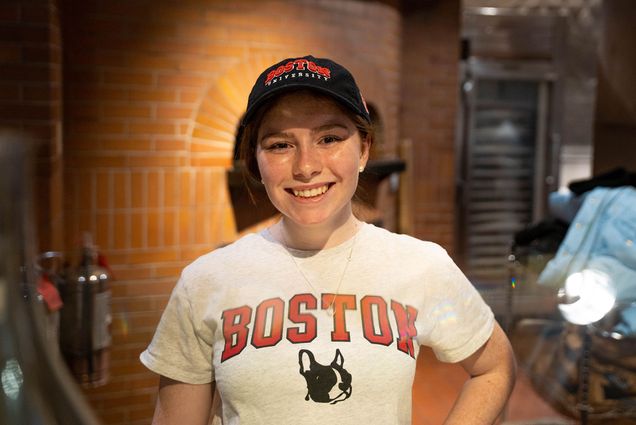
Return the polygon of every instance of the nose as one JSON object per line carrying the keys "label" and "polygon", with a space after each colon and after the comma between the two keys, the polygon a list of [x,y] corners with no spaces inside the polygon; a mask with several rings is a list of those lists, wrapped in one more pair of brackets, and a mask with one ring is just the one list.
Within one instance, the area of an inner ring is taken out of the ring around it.
{"label": "nose", "polygon": [[320,174],[322,170],[322,160],[319,152],[311,145],[299,145],[295,156],[293,169],[294,177],[303,180],[308,180],[315,176]]}

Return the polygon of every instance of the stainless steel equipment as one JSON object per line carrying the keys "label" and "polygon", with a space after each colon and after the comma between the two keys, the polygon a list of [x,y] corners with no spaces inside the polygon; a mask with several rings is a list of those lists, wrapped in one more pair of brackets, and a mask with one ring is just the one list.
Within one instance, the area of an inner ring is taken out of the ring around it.
{"label": "stainless steel equipment", "polygon": [[109,376],[111,338],[110,326],[112,321],[111,312],[111,301],[110,278],[108,271],[98,265],[98,253],[90,235],[85,233],[81,253],[80,265],[69,271],[60,284],[60,291],[64,305],[61,310],[60,331],[60,344],[62,352],[71,371],[81,385],[88,387],[99,386],[107,383]]}

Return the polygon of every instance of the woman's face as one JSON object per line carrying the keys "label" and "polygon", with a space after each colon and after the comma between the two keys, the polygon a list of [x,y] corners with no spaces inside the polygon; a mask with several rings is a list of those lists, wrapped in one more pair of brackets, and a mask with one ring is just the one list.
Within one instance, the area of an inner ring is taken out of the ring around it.
{"label": "woman's face", "polygon": [[359,168],[366,165],[370,146],[367,140],[362,140],[354,123],[334,100],[314,96],[309,92],[302,91],[281,96],[264,115],[257,134],[256,158],[264,186],[273,205],[286,217],[299,225],[331,224],[336,225],[344,223],[351,215],[351,200],[357,187]]}

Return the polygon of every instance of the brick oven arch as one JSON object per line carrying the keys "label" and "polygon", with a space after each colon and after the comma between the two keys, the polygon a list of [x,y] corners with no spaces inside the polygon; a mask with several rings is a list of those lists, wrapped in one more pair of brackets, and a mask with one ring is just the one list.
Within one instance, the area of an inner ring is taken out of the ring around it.
{"label": "brick oven arch", "polygon": [[232,165],[237,129],[246,107],[247,99],[253,83],[261,72],[268,66],[286,57],[285,55],[262,54],[251,56],[230,68],[222,75],[211,83],[203,96],[199,107],[195,115],[191,134],[190,155],[194,165],[231,167]]}
{"label": "brick oven arch", "polygon": [[[222,226],[221,222],[226,222],[234,231],[233,235],[227,234],[222,238],[223,242],[237,238],[242,232],[257,231],[266,224],[272,214],[264,214],[265,208],[253,208],[248,199],[243,199],[246,193],[242,182],[233,166],[233,160],[236,141],[236,134],[245,111],[248,96],[253,83],[261,72],[272,64],[284,59],[288,55],[277,55],[265,53],[251,56],[231,66],[204,90],[199,106],[194,115],[188,153],[195,174],[204,176],[200,179],[214,182],[216,197],[211,201],[213,209],[221,209],[222,213],[217,218],[216,227]],[[251,211],[263,212],[263,215],[251,216]],[[202,209],[202,205],[198,204],[195,208]]]}

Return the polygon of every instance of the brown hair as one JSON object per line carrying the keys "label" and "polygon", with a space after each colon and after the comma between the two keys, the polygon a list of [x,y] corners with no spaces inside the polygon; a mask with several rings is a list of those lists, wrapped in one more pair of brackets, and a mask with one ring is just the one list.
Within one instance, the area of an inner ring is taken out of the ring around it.
{"label": "brown hair", "polygon": [[291,93],[306,91],[319,98],[327,99],[338,105],[343,112],[353,121],[362,139],[367,139],[370,146],[373,142],[374,132],[372,124],[368,122],[362,117],[349,109],[343,106],[331,96],[306,88],[302,88],[295,90],[289,90],[284,93],[269,99],[253,114],[249,122],[243,126],[239,140],[239,159],[244,162],[243,175],[249,192],[249,181],[260,183],[261,177],[256,157],[257,140],[259,127],[265,114],[281,97]]}

